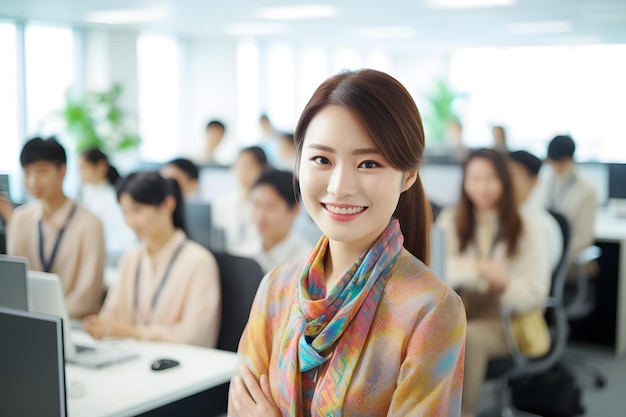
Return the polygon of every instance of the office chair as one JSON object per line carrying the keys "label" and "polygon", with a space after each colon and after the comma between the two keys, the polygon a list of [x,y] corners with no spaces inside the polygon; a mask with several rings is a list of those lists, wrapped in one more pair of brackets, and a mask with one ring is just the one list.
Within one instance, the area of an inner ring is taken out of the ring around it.
{"label": "office chair", "polygon": [[526,356],[519,350],[510,325],[514,310],[503,306],[501,318],[504,330],[505,338],[511,354],[508,358],[493,360],[489,362],[486,378],[487,381],[496,381],[496,388],[498,393],[497,412],[498,417],[514,417],[509,388],[510,382],[517,379],[540,374],[552,368],[563,357],[569,333],[569,327],[563,302],[563,293],[567,271],[567,257],[569,249],[570,235],[569,223],[563,215],[555,212],[550,212],[559,225],[563,240],[563,250],[558,263],[552,273],[550,294],[541,307],[546,308],[546,318],[551,337],[551,347],[548,353],[538,358],[531,358]]}
{"label": "office chair", "polygon": [[[213,253],[217,262],[220,275],[222,305],[220,329],[216,348],[233,352],[237,352],[239,341],[247,322],[258,287],[264,275],[259,265],[254,260],[220,252]],[[220,416],[225,415],[227,408],[229,383],[225,383],[209,390],[204,398],[204,415],[213,416]]]}
{"label": "office chair", "polygon": [[251,259],[224,253],[214,253],[219,268],[222,298],[222,313],[217,348],[234,352],[237,351],[239,340],[247,323],[251,307],[259,285],[264,274],[257,262]]}
{"label": "office chair", "polygon": [[[582,250],[573,262],[573,266],[576,274],[576,282],[566,289],[573,290],[573,294],[566,294],[565,301],[565,305],[566,315],[568,320],[577,320],[588,316],[592,312],[596,305],[596,295],[595,286],[591,285],[588,267],[591,263],[598,260],[602,256],[602,251],[598,246],[592,245]],[[606,384],[606,377],[597,369],[589,365],[583,360],[575,355],[568,353],[565,360],[582,368],[586,369],[592,378],[594,387],[599,388],[603,388]]]}
{"label": "office chair", "polygon": [[576,275],[576,282],[573,286],[574,292],[571,298],[566,301],[566,310],[568,319],[573,320],[579,319],[588,316],[595,306],[596,302],[595,292],[590,284],[590,278],[588,272],[588,267],[593,261],[597,261],[602,256],[602,251],[598,246],[592,245],[582,250],[576,258],[573,263]]}

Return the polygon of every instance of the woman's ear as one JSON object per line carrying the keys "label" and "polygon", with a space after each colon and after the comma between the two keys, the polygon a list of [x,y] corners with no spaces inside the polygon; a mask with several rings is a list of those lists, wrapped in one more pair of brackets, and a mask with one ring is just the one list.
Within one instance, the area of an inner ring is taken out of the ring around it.
{"label": "woman's ear", "polygon": [[171,195],[166,196],[166,197],[160,207],[164,207],[169,213],[173,214],[176,208],[177,203],[175,197]]}
{"label": "woman's ear", "polygon": [[407,191],[412,185],[416,182],[418,173],[418,169],[412,169],[414,170],[407,171],[403,173],[403,178],[401,192]]}

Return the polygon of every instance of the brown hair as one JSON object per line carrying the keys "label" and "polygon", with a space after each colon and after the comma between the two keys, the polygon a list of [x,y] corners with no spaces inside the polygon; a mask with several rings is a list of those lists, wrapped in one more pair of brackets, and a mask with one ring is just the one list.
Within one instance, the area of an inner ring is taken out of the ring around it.
{"label": "brown hair", "polygon": [[[410,94],[396,79],[379,71],[367,69],[359,71],[341,73],[328,79],[318,87],[304,109],[298,122],[295,133],[295,141],[298,152],[296,164],[296,173],[299,167],[305,134],[311,120],[324,108],[331,105],[338,105],[350,111],[384,157],[394,168],[403,171],[418,169],[423,162],[425,141],[421,116]],[[416,181],[409,189],[401,194],[394,215],[399,221],[404,238],[404,247],[415,256],[425,263],[429,263],[430,239],[430,229],[432,221],[432,211],[418,173]]]}
{"label": "brown hair", "polygon": [[463,252],[474,239],[476,226],[474,207],[465,190],[465,183],[468,165],[475,159],[481,158],[490,162],[495,170],[502,186],[502,192],[498,204],[498,215],[499,231],[496,240],[507,243],[507,256],[512,257],[516,252],[522,228],[521,218],[516,207],[511,176],[505,157],[500,153],[492,149],[477,149],[469,155],[463,166],[463,184],[459,201],[456,211],[456,229],[459,242],[459,251]]}

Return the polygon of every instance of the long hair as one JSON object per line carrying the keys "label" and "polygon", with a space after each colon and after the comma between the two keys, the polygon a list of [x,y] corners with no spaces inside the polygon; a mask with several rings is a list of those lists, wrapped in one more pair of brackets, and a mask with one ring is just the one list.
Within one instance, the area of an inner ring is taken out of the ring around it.
{"label": "long hair", "polygon": [[[424,133],[421,117],[414,100],[402,84],[392,77],[380,71],[366,69],[358,71],[342,73],[329,78],[317,88],[302,113],[295,132],[295,141],[298,153],[296,164],[296,173],[299,167],[305,134],[312,119],[324,108],[330,105],[338,105],[350,111],[384,157],[395,168],[405,172],[419,168],[423,162],[425,142]],[[399,221],[404,238],[404,245],[406,249],[425,263],[429,263],[430,239],[430,229],[432,221],[432,212],[421,181],[418,174],[415,184],[406,191],[401,194],[394,215]]]}
{"label": "long hair", "polygon": [[463,166],[463,184],[459,201],[456,211],[456,230],[459,242],[459,251],[462,252],[474,241],[476,228],[475,208],[465,190],[465,184],[468,165],[473,161],[480,158],[489,161],[493,167],[501,183],[502,193],[497,205],[499,234],[496,241],[503,241],[507,246],[507,254],[510,258],[516,253],[522,229],[522,221],[516,206],[511,175],[505,157],[500,153],[492,149],[477,149],[470,153]]}
{"label": "long hair", "polygon": [[183,197],[178,183],[173,179],[165,179],[157,172],[136,172],[124,177],[118,182],[116,187],[118,200],[123,193],[128,193],[134,201],[143,204],[155,206],[160,206],[169,195],[173,196],[177,205],[172,215],[173,226],[180,229],[186,233],[185,211]]}
{"label": "long hair", "polygon": [[120,177],[120,175],[116,168],[110,164],[107,155],[100,150],[96,148],[89,148],[81,153],[82,158],[83,157],[93,165],[103,162],[107,164],[107,180],[111,185],[115,185],[117,181]]}

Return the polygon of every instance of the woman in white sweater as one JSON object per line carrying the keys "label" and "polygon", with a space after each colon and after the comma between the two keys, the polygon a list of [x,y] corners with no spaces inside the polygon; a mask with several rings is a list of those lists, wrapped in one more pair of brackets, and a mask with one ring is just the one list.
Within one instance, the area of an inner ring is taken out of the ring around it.
{"label": "woman in white sweater", "polygon": [[505,157],[492,149],[480,149],[471,153],[464,165],[462,190],[457,206],[443,211],[437,219],[437,224],[444,230],[446,246],[445,280],[460,292],[466,308],[468,318],[462,410],[462,417],[473,416],[482,383],[489,360],[508,356],[508,351],[500,318],[501,307],[506,304],[520,314],[539,305],[548,296],[550,284],[550,269],[539,226],[531,219],[523,216],[517,210],[514,198],[511,176],[507,168]]}

